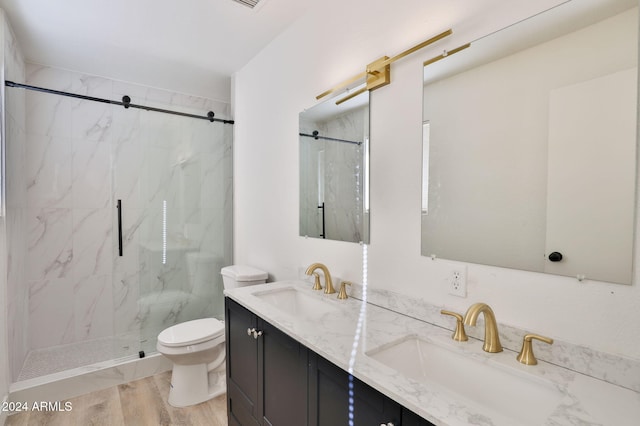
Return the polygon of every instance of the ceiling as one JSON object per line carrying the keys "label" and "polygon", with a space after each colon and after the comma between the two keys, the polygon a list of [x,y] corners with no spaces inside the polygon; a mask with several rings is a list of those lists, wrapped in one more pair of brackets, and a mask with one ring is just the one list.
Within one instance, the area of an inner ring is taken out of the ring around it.
{"label": "ceiling", "polygon": [[263,0],[253,9],[230,0],[37,0],[0,0],[0,6],[4,9],[13,28],[25,58],[29,62],[78,71],[85,73],[228,101],[230,97],[230,76],[242,67],[280,33],[307,10],[311,0]]}

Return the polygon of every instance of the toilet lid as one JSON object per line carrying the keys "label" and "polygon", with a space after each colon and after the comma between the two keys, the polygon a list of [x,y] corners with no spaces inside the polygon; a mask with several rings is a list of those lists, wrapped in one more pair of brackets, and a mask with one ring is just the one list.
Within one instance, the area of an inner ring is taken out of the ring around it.
{"label": "toilet lid", "polygon": [[260,280],[266,280],[268,277],[268,273],[250,266],[240,265],[232,265],[221,268],[221,274],[224,276],[229,277],[239,282],[255,281]]}
{"label": "toilet lid", "polygon": [[162,331],[158,336],[158,342],[169,347],[177,347],[200,343],[214,338],[224,333],[224,323],[214,318],[205,318],[184,322],[170,327]]}

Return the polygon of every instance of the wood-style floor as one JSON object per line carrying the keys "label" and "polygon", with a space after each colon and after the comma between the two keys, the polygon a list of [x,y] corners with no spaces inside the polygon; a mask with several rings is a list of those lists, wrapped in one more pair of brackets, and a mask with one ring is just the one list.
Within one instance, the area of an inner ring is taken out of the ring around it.
{"label": "wood-style floor", "polygon": [[171,371],[161,374],[70,399],[72,409],[68,411],[28,411],[9,416],[5,424],[7,426],[59,425],[64,426],[78,425],[113,426],[123,425],[140,426],[173,425],[194,426],[227,426],[226,401],[226,394],[192,407],[180,408],[171,407],[167,401],[171,375]]}

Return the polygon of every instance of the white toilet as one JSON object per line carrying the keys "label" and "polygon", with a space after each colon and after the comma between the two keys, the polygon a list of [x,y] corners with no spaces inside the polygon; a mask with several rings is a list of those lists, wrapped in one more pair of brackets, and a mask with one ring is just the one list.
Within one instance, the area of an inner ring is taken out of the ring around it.
{"label": "white toilet", "polygon": [[[162,331],[157,337],[157,350],[173,362],[172,376],[168,402],[175,407],[183,407],[197,404],[218,396],[226,391],[225,374],[225,331],[224,322],[213,318],[204,318],[177,324]],[[222,268],[223,284],[225,289],[265,283],[269,274],[253,267],[238,265],[233,265]]]}

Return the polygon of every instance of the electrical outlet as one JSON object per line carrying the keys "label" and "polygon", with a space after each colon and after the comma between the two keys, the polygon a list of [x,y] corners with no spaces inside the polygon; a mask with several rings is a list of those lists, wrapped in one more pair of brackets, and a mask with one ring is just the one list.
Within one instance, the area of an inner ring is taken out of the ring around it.
{"label": "electrical outlet", "polygon": [[461,297],[467,297],[466,276],[466,266],[459,265],[455,266],[451,269],[447,278],[448,292],[449,294]]}

